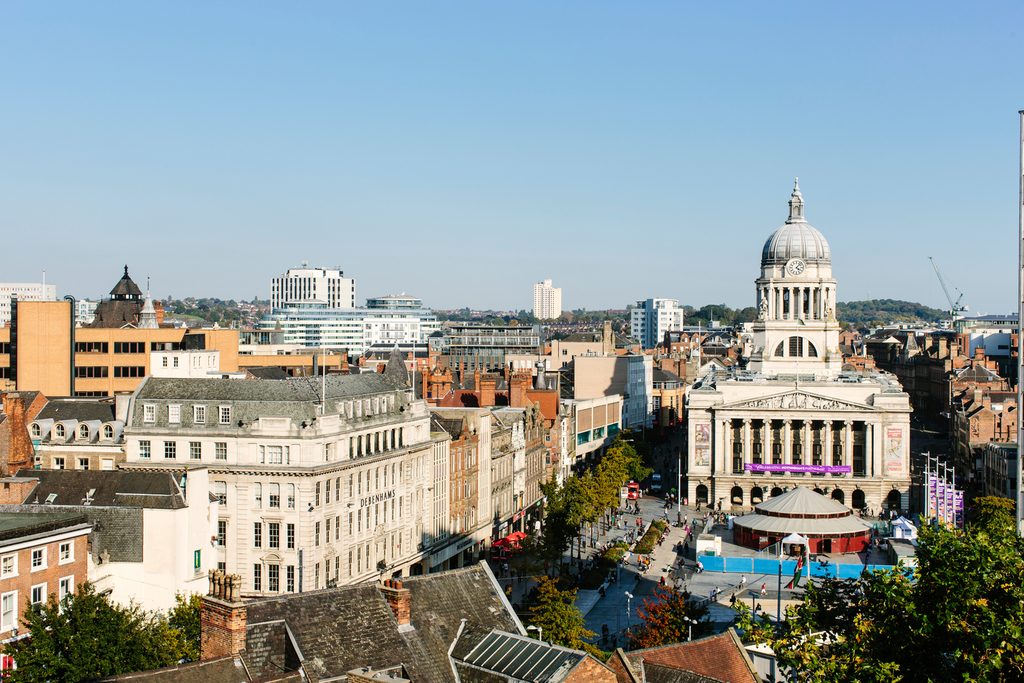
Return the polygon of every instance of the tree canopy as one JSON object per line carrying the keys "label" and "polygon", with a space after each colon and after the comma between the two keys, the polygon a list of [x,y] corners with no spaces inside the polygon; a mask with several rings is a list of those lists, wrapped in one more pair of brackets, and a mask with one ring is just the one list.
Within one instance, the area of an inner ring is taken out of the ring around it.
{"label": "tree canopy", "polygon": [[597,634],[586,628],[584,618],[575,604],[576,590],[560,590],[556,580],[546,577],[540,577],[537,587],[537,604],[531,608],[531,625],[542,629],[542,638],[546,641],[569,648],[587,651],[597,655],[596,647],[585,641]]}
{"label": "tree canopy", "polygon": [[[798,671],[802,681],[1014,681],[1024,679],[1024,544],[1014,532],[1013,503],[1002,499],[982,498],[976,501],[979,513],[975,522],[965,530],[927,526],[920,531],[916,570],[871,571],[858,580],[829,580],[808,587],[803,605],[791,610],[779,634],[767,637],[782,665]],[[767,638],[764,631],[749,637]]]}
{"label": "tree canopy", "polygon": [[39,607],[28,607],[22,617],[22,626],[31,636],[8,645],[5,651],[17,661],[17,669],[7,674],[11,683],[40,683],[56,681],[87,681],[117,674],[136,672],[168,666],[198,657],[198,599],[180,598],[169,619],[158,613],[145,611],[136,605],[122,606],[97,593],[89,583],[79,585],[77,593],[66,596],[60,603],[52,593],[47,603]]}
{"label": "tree canopy", "polygon": [[[683,594],[669,587],[657,586],[653,598],[644,598],[640,613],[641,625],[635,629],[631,639],[631,646],[636,649],[654,647],[688,640],[691,626],[694,637],[700,637],[708,631],[709,625],[702,620],[708,613],[707,607],[695,607],[693,603],[688,602]],[[691,619],[698,623],[692,624],[686,619]]]}

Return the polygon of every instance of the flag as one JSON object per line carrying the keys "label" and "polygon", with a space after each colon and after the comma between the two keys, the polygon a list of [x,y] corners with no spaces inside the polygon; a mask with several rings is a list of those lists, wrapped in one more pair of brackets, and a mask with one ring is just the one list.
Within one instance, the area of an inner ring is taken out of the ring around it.
{"label": "flag", "polygon": [[797,562],[793,576],[790,582],[784,587],[788,589],[799,587],[798,584],[800,579],[804,561],[804,556],[802,553]]}

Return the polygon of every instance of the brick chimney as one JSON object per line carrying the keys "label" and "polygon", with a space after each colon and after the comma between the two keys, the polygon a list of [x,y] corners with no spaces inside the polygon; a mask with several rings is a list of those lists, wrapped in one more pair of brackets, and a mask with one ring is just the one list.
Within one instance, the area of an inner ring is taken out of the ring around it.
{"label": "brick chimney", "polygon": [[394,613],[400,627],[411,625],[411,595],[409,590],[403,587],[402,582],[396,579],[386,579],[379,588],[390,607]]}
{"label": "brick chimney", "polygon": [[513,374],[510,381],[509,400],[510,407],[526,407],[529,402],[527,395],[531,383],[531,379],[529,375],[517,372]]}
{"label": "brick chimney", "polygon": [[237,573],[229,575],[219,569],[209,574],[209,595],[202,597],[200,612],[201,628],[201,660],[208,660],[236,654],[246,649],[247,608],[240,598],[241,578]]}
{"label": "brick chimney", "polygon": [[478,376],[476,388],[479,396],[479,407],[490,407],[495,405],[496,385],[496,380],[493,376],[481,377]]}

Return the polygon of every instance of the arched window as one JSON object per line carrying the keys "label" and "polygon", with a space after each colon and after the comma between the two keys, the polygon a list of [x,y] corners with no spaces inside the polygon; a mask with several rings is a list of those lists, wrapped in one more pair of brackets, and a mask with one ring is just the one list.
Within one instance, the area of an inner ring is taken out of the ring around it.
{"label": "arched window", "polygon": [[807,356],[814,358],[819,357],[815,346],[809,341],[807,341]]}
{"label": "arched window", "polygon": [[108,425],[104,425],[103,430],[103,438],[109,440],[113,439],[113,434],[114,434],[112,426]]}
{"label": "arched window", "polygon": [[89,430],[88,426],[83,424],[79,426],[78,431],[78,439],[89,439],[90,433],[89,435]]}
{"label": "arched window", "polygon": [[777,357],[784,357],[785,346],[785,342],[780,342],[776,348],[774,355]]}
{"label": "arched window", "polygon": [[30,427],[30,436],[33,438],[41,438],[41,427],[37,424],[33,423]]}
{"label": "arched window", "polygon": [[65,430],[64,426],[60,424],[56,424],[54,427],[54,434],[56,437],[63,438],[65,437]]}

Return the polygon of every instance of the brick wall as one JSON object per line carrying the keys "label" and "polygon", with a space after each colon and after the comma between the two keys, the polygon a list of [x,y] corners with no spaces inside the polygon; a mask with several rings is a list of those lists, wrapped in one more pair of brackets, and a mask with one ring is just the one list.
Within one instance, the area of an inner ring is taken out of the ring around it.
{"label": "brick wall", "polygon": [[616,683],[617,678],[614,672],[590,656],[588,656],[573,669],[565,679],[566,683]]}
{"label": "brick wall", "polygon": [[[60,579],[70,579],[72,592],[87,579],[87,558],[88,550],[87,535],[84,531],[81,535],[68,539],[49,542],[42,538],[37,544],[11,552],[0,551],[0,596],[16,592],[17,618],[12,624],[0,610],[0,639],[9,638],[14,624],[22,633],[21,615],[31,602],[33,586],[43,586],[44,601],[50,594],[59,594]],[[41,568],[32,569],[33,550],[45,550],[45,562]],[[6,576],[2,576],[5,558],[15,557],[14,572]],[[60,545],[71,543],[71,558],[61,561]]]}

